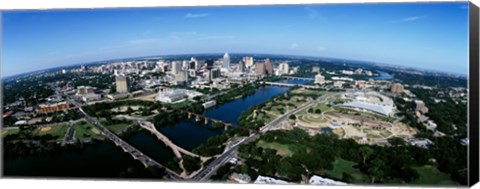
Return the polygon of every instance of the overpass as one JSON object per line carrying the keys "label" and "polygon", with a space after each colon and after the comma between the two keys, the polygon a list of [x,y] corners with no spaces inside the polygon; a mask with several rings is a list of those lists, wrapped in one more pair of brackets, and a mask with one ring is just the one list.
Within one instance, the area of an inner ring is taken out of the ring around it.
{"label": "overpass", "polygon": [[304,88],[313,89],[319,89],[320,87],[315,85],[311,85],[295,84],[288,83],[274,82],[264,82],[265,84],[270,85],[276,86],[289,87],[299,86]]}
{"label": "overpass", "polygon": [[218,119],[207,117],[204,115],[196,113],[181,109],[176,109],[184,113],[188,114],[188,118],[191,119],[194,115],[197,122],[203,120],[204,120],[204,124],[207,125],[210,121],[214,123],[221,124],[223,125],[225,130],[227,130],[228,127],[236,128],[236,127],[240,128],[245,129],[251,132],[257,132],[259,131],[255,130],[244,127],[230,123]]}
{"label": "overpass", "polygon": [[303,80],[308,81],[312,81],[316,80],[314,78],[300,77],[287,76],[283,76],[283,78],[294,80]]}

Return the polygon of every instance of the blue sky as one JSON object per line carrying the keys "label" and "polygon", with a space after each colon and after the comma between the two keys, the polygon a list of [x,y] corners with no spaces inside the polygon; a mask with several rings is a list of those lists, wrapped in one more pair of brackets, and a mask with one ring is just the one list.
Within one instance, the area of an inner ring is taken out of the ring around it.
{"label": "blue sky", "polygon": [[272,6],[203,7],[114,9],[30,11],[5,11],[2,15],[2,77],[41,69],[92,61],[141,56],[171,54],[239,52],[244,53],[263,53],[303,55],[371,61],[382,63],[416,67],[463,74],[467,74],[468,66],[468,3],[464,2],[454,3],[432,3],[316,5]]}

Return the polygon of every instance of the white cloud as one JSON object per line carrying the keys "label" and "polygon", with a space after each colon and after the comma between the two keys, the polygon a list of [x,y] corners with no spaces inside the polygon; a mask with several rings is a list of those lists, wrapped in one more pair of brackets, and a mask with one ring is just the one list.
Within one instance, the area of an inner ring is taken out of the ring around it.
{"label": "white cloud", "polygon": [[308,15],[307,17],[310,19],[317,19],[326,20],[326,18],[320,15],[320,13],[316,10],[309,7],[306,7],[305,10],[307,11]]}
{"label": "white cloud", "polygon": [[293,43],[290,45],[290,49],[294,49],[298,48],[299,45],[297,43]]}
{"label": "white cloud", "polygon": [[198,38],[198,40],[213,40],[228,39],[232,39],[235,37],[228,35],[212,35],[210,36],[206,36]]}
{"label": "white cloud", "polygon": [[321,47],[323,46],[319,47],[318,46],[317,51],[321,52],[326,50],[326,47]]}
{"label": "white cloud", "polygon": [[191,13],[187,13],[184,17],[185,18],[196,18],[205,17],[209,15],[209,14],[204,13],[196,14]]}
{"label": "white cloud", "polygon": [[50,55],[55,55],[60,53],[60,51],[51,51],[53,52],[48,52],[48,55],[52,56]]}
{"label": "white cloud", "polygon": [[197,37],[201,35],[197,32],[171,32],[170,35],[171,38],[176,39],[181,39],[191,37]]}
{"label": "white cloud", "polygon": [[160,39],[158,38],[148,38],[146,39],[140,39],[130,40],[128,43],[132,45],[141,45],[145,44],[156,43],[160,41]]}
{"label": "white cloud", "polygon": [[417,21],[417,20],[425,18],[427,16],[410,16],[412,17],[408,17],[396,20],[390,21],[393,23],[397,23],[410,22]]}

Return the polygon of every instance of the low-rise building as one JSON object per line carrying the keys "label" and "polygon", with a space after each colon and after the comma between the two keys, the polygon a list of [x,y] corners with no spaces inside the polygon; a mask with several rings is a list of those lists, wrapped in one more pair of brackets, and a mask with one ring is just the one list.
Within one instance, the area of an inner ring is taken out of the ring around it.
{"label": "low-rise building", "polygon": [[58,111],[62,111],[68,109],[70,107],[68,103],[66,102],[58,102],[60,103],[46,104],[40,104],[36,110],[37,113],[49,113]]}
{"label": "low-rise building", "polygon": [[202,104],[205,109],[207,109],[216,105],[216,101],[214,100],[210,100],[212,101],[208,101]]}
{"label": "low-rise building", "polygon": [[315,175],[313,175],[309,180],[309,184],[316,185],[346,185],[348,184],[343,182],[332,180],[334,179],[325,178]]}
{"label": "low-rise building", "polygon": [[250,183],[251,181],[251,179],[249,175],[238,173],[234,173],[232,174],[231,174],[229,178],[234,181],[238,182],[239,183]]}
{"label": "low-rise building", "polygon": [[293,184],[286,181],[282,180],[269,177],[259,175],[255,181],[253,182],[256,184]]}

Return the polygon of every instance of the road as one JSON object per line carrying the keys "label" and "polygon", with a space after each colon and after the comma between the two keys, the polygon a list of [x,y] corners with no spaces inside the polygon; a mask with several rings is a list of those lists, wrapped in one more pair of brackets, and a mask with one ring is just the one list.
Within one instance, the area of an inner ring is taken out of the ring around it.
{"label": "road", "polygon": [[87,121],[100,130],[102,134],[112,141],[118,146],[119,146],[126,152],[130,153],[133,157],[135,159],[141,162],[146,166],[158,167],[162,167],[165,168],[166,172],[166,177],[170,178],[174,180],[178,180],[180,178],[178,174],[157,162],[153,159],[144,154],[140,151],[114,134],[102,125],[97,121],[96,121],[83,111],[83,110],[79,105],[78,103],[71,99],[68,99],[69,102],[74,105],[78,107],[79,112],[85,119]]}
{"label": "road", "polygon": [[315,101],[312,100],[304,104],[274,120],[265,126],[260,129],[261,132],[251,134],[251,135],[243,139],[219,156],[202,170],[196,176],[192,178],[192,181],[204,181],[209,178],[212,174],[216,172],[217,169],[231,158],[236,156],[236,153],[239,146],[244,143],[247,143],[253,140],[269,130],[273,127],[277,127],[280,123],[289,118],[289,116],[297,112],[302,110],[310,105]]}

